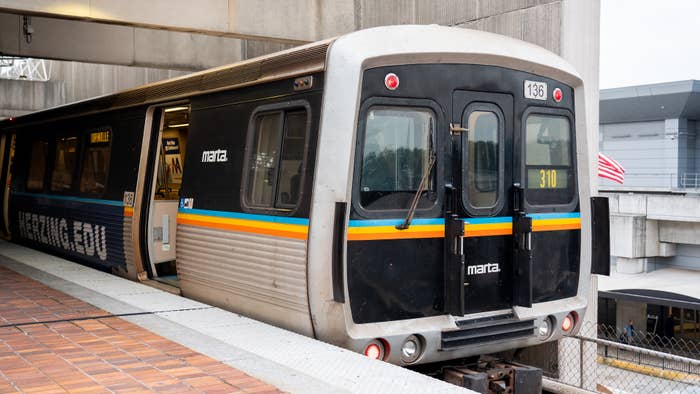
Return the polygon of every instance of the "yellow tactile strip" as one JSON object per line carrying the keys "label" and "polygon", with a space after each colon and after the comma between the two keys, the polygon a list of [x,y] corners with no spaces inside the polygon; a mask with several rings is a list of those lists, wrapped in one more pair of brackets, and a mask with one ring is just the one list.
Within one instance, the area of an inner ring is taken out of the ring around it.
{"label": "yellow tactile strip", "polygon": [[[0,393],[24,392],[45,394],[70,392],[81,393],[132,393],[151,392],[174,393],[278,393],[276,388],[224,364],[150,332],[136,325],[116,317],[80,320],[71,319],[108,315],[107,312],[9,270],[0,267],[0,327],[0,347]],[[68,320],[62,322],[31,324],[24,323],[61,320]]]}

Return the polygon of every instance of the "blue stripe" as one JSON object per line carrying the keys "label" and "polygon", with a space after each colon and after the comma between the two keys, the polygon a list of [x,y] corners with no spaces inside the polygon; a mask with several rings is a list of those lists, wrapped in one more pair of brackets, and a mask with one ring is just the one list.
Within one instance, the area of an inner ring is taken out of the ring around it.
{"label": "blue stripe", "polygon": [[[349,227],[364,227],[387,226],[395,226],[403,223],[406,219],[386,219],[382,220],[350,220]],[[512,223],[513,217],[472,217],[470,218],[460,218],[468,224],[491,224]],[[527,216],[537,220],[548,219],[573,218],[580,218],[580,212],[574,212],[572,213],[551,213],[529,214]],[[414,219],[410,225],[444,225],[444,218],[434,218],[432,219]]]}
{"label": "blue stripe", "polygon": [[580,218],[580,212],[573,212],[569,213],[550,213],[530,214],[526,215],[536,220],[547,219],[551,219]]}
{"label": "blue stripe", "polygon": [[[349,227],[364,227],[387,226],[395,226],[404,223],[405,219],[386,219],[382,220],[349,220]],[[411,225],[444,225],[444,219],[440,218],[435,218],[433,219],[416,219],[412,220]]]}
{"label": "blue stripe", "polygon": [[15,195],[36,198],[44,198],[56,200],[69,201],[97,204],[107,205],[114,206],[124,206],[123,201],[108,200],[88,198],[84,198],[71,196],[54,195],[37,193],[17,192],[11,192]]}
{"label": "blue stripe", "polygon": [[513,219],[512,217],[496,217],[478,218],[472,217],[470,218],[460,218],[464,221],[469,224],[495,224],[508,223],[512,223]]}
{"label": "blue stripe", "polygon": [[309,226],[309,218],[302,218],[284,217],[268,215],[251,214],[235,212],[215,211],[211,210],[193,209],[179,208],[178,213],[218,217],[223,218],[248,220],[252,220],[275,223],[301,225]]}

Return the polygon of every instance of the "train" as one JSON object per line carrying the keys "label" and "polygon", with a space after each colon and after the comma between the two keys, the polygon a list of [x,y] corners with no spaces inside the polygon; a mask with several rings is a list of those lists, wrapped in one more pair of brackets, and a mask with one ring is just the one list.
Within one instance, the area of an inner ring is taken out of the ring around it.
{"label": "train", "polygon": [[541,344],[577,333],[588,304],[591,276],[610,268],[605,242],[607,201],[591,195],[586,110],[584,83],[571,64],[543,48],[501,35],[451,27],[407,25],[371,28],[249,60],[10,119],[0,122],[2,234],[16,242],[137,281],[159,281],[179,288],[182,295],[395,364],[409,366],[470,357]]}

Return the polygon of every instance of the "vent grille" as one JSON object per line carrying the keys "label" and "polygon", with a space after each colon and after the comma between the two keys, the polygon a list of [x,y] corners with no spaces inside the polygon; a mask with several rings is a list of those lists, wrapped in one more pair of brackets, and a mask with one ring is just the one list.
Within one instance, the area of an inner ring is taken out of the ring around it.
{"label": "vent grille", "polygon": [[477,344],[483,344],[497,342],[510,339],[526,337],[534,335],[535,324],[534,319],[522,321],[517,320],[511,315],[506,315],[498,318],[488,318],[462,321],[456,322],[459,328],[452,330],[442,332],[441,347],[444,350],[452,349]]}

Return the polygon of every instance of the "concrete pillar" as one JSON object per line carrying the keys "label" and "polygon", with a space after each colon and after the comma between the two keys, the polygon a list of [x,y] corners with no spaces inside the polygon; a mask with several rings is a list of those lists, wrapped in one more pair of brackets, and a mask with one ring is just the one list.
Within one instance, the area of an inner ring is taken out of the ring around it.
{"label": "concrete pillar", "polygon": [[[597,196],[597,155],[599,143],[599,74],[600,0],[563,0],[561,15],[561,55],[575,67],[582,77],[585,84],[587,133],[590,188],[589,192],[591,196]],[[582,388],[595,391],[597,380],[597,369],[587,367],[598,364],[589,362],[591,357],[596,357],[596,345],[591,343],[586,344],[574,353],[578,353],[582,350],[584,354],[572,354],[570,344],[561,343],[559,349],[560,377],[569,377],[572,381],[567,383],[580,384]],[[598,278],[593,274],[588,289],[588,308],[583,318],[582,336],[596,337],[598,296],[597,298]],[[590,247],[590,234],[582,239],[582,248]],[[582,220],[590,219],[590,213],[582,212]],[[583,358],[586,368],[577,362]]]}
{"label": "concrete pillar", "polygon": [[680,150],[679,140],[680,134],[687,132],[687,120],[683,119],[666,119],[664,127],[664,137],[663,150],[664,154],[663,167],[666,173],[667,182],[664,186],[671,188],[679,188],[679,182]]}
{"label": "concrete pillar", "polygon": [[689,175],[695,173],[695,153],[696,137],[695,122],[688,121],[687,119],[679,119],[678,138],[678,187],[684,188],[690,186],[688,183],[694,183],[694,178],[684,180],[684,176],[687,174]]}

